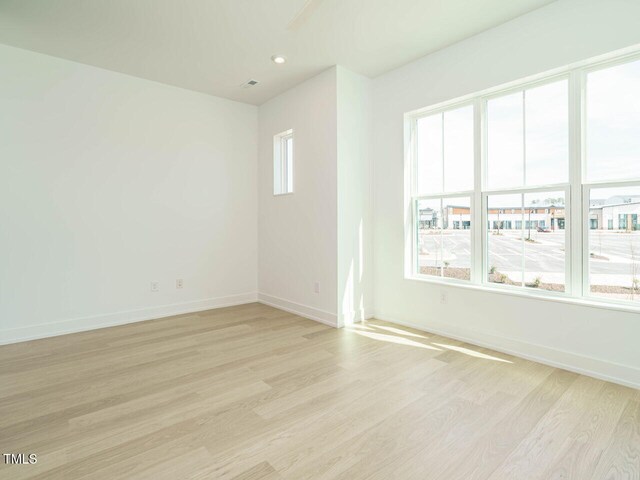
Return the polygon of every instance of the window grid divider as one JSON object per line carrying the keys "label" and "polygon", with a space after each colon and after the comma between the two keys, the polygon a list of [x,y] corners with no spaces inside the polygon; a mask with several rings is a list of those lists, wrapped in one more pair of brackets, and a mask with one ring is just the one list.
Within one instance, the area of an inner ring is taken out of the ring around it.
{"label": "window grid divider", "polygon": [[523,153],[522,157],[523,173],[523,181],[522,185],[527,187],[527,152],[526,143],[527,139],[526,130],[526,91],[527,90],[523,89],[521,97],[522,107],[522,143]]}
{"label": "window grid divider", "polygon": [[482,175],[484,174],[483,161],[484,156],[483,151],[485,144],[482,140],[484,123],[483,116],[485,111],[482,107],[482,100],[478,99],[473,103],[474,123],[474,190],[472,193],[471,203],[472,211],[470,217],[472,221],[471,226],[472,243],[470,250],[472,258],[470,279],[472,283],[479,285],[484,277],[484,269],[483,254],[484,244],[482,222],[482,194],[483,180]]}
{"label": "window grid divider", "polygon": [[581,70],[570,72],[569,82],[569,195],[571,208],[569,213],[570,217],[569,226],[571,228],[570,241],[567,248],[570,253],[567,263],[569,269],[566,283],[570,284],[569,293],[574,296],[585,296],[585,260],[586,256],[583,251],[584,245],[583,210],[582,184],[584,173],[584,153],[585,149],[584,136],[584,86],[585,76]]}

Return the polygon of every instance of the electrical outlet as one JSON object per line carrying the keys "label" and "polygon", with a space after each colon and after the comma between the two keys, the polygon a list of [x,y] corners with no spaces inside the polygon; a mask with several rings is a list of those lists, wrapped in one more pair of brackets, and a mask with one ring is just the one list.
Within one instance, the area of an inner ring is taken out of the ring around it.
{"label": "electrical outlet", "polygon": [[447,304],[448,300],[448,296],[447,292],[442,291],[440,294],[440,303],[443,304]]}
{"label": "electrical outlet", "polygon": [[154,292],[158,292],[159,290],[159,282],[154,282],[156,281],[152,282],[151,283],[151,291]]}
{"label": "electrical outlet", "polygon": [[183,287],[183,279],[176,279],[176,289],[182,289]]}
{"label": "electrical outlet", "polygon": [[319,294],[320,292],[320,284],[319,282],[315,282],[314,285],[314,293]]}

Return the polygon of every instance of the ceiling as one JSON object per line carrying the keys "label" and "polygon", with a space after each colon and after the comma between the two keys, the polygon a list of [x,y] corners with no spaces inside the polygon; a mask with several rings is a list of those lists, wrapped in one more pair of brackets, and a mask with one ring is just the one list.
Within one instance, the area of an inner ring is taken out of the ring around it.
{"label": "ceiling", "polygon": [[[0,0],[0,43],[48,54],[164,83],[252,104],[260,104],[336,63],[371,78],[422,56],[550,3],[555,0]],[[273,54],[283,54],[289,59],[285,65],[275,65],[270,59]],[[249,79],[260,80],[260,85],[245,89],[240,86]]]}

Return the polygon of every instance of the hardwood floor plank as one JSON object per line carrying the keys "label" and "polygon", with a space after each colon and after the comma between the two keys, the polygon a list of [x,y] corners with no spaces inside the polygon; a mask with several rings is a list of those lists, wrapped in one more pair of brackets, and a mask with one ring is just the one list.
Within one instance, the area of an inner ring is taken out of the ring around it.
{"label": "hardwood floor plank", "polygon": [[262,480],[276,473],[275,469],[267,462],[265,461],[256,465],[250,469],[234,477],[234,480]]}
{"label": "hardwood floor plank", "polygon": [[556,453],[556,458],[539,477],[540,480],[588,479],[592,474],[604,450],[608,445],[614,433],[615,428],[629,399],[633,397],[633,390],[622,386],[604,382],[598,396],[591,405],[582,412],[582,416],[574,429],[565,440],[562,446]]}
{"label": "hardwood floor plank", "polygon": [[525,477],[531,479],[538,477],[555,457],[555,453],[580,420],[584,412],[597,398],[603,386],[602,382],[588,377],[578,377],[575,381],[560,398],[544,415],[531,431],[506,458],[502,464],[494,471],[488,480],[495,480],[520,479]]}
{"label": "hardwood floor plank", "polygon": [[620,418],[610,442],[600,458],[591,478],[595,480],[635,480],[640,479],[640,402],[634,401],[629,401]]}
{"label": "hardwood floor plank", "polygon": [[544,415],[558,400],[576,379],[579,375],[561,370],[554,370],[541,384],[532,391],[501,421],[486,436],[469,454],[463,464],[453,465],[444,474],[444,478],[487,479],[500,464],[525,437]]}

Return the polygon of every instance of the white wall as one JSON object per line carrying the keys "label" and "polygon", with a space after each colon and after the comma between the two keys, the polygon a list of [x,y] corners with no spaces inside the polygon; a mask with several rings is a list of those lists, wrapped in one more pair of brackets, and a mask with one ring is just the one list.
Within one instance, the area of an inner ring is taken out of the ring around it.
{"label": "white wall", "polygon": [[371,183],[372,179],[370,150],[371,128],[371,98],[372,80],[356,74],[342,67],[337,67],[337,127],[338,165],[337,184],[338,206],[337,233],[338,247],[337,257],[338,279],[338,322],[340,326],[362,320],[372,312],[373,253],[372,248],[372,212]]}
{"label": "white wall", "polygon": [[[333,325],[337,325],[337,209],[336,68],[332,68],[259,106],[258,222],[259,240],[259,298],[263,301]],[[294,177],[294,194],[273,196],[273,136],[288,129],[293,129],[294,153],[293,167]],[[319,282],[319,294],[314,291],[314,283]]]}
{"label": "white wall", "polygon": [[[640,336],[640,314],[553,302],[432,284],[404,279],[404,208],[403,113],[438,103],[635,44],[640,43],[640,3],[636,0],[566,0],[557,2],[379,77],[374,82],[374,118],[372,139],[374,166],[374,285],[376,316],[455,336],[486,345],[631,384],[640,386],[640,351],[637,340]],[[448,305],[440,305],[440,291],[448,291]]]}
{"label": "white wall", "polygon": [[[0,47],[0,341],[7,342],[217,306],[255,300],[257,287],[257,229],[256,200],[257,108],[15,48]],[[160,281],[161,292],[150,292],[150,281]],[[175,290],[176,278],[184,278],[184,289]]]}

